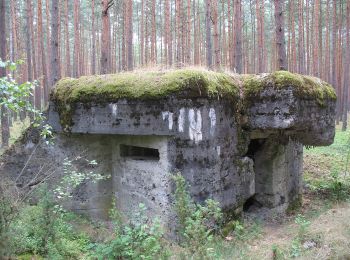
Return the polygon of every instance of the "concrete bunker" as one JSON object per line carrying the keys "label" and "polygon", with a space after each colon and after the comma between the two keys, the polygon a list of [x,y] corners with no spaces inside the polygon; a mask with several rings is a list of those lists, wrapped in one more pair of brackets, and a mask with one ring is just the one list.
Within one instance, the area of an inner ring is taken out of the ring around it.
{"label": "concrete bunker", "polygon": [[[250,210],[256,206],[284,211],[301,200],[302,152],[303,145],[328,145],[333,142],[335,127],[335,94],[331,86],[317,78],[284,72],[259,75],[232,75],[201,70],[186,69],[161,72],[124,73],[113,75],[88,76],[77,79],[62,79],[53,91],[48,112],[48,120],[57,135],[54,147],[40,146],[42,156],[57,163],[58,170],[60,159],[85,149],[88,156],[100,162],[97,170],[111,175],[111,179],[77,189],[69,208],[98,219],[106,219],[113,198],[117,199],[121,211],[131,215],[141,201],[145,204],[151,216],[159,216],[164,226],[171,230],[175,222],[173,211],[173,189],[172,174],[180,172],[189,184],[191,196],[199,203],[210,197],[217,201],[226,212],[236,214],[244,210]],[[1,172],[17,172],[21,165],[8,163],[9,159],[21,154],[24,163],[29,154],[24,152],[29,141],[34,142],[32,137],[16,144],[17,148],[7,152],[4,156]],[[41,164],[39,159],[32,164]],[[33,171],[40,166],[32,166]]]}

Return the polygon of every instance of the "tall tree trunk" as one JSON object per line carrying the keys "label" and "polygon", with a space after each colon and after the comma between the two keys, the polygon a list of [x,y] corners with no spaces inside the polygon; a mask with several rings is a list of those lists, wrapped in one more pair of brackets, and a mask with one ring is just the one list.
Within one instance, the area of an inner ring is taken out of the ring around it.
{"label": "tall tree trunk", "polygon": [[92,18],[91,16],[92,24],[92,42],[91,59],[91,72],[93,75],[96,74],[96,39],[95,22],[95,0],[91,0]]}
{"label": "tall tree trunk", "polygon": [[60,72],[59,48],[58,29],[59,31],[59,18],[58,20],[59,10],[58,1],[56,0],[52,0],[51,3],[51,60],[50,64],[51,68],[50,82],[50,86],[53,87],[55,84],[60,78],[61,73]]}
{"label": "tall tree trunk", "polygon": [[[6,62],[7,58],[7,52],[6,31],[6,11],[5,0],[0,0],[0,59]],[[2,143],[2,147],[7,147],[9,144],[9,139],[10,135],[9,128],[8,116],[8,112],[5,106],[3,104],[1,107],[1,129]],[[2,77],[6,77],[6,69],[0,67],[0,78]]]}
{"label": "tall tree trunk", "polygon": [[170,31],[170,4],[169,0],[165,0],[164,13],[165,11],[164,32],[164,36],[165,42],[164,40],[165,54],[165,64],[169,65],[170,64],[169,60],[170,60],[171,53],[169,53],[170,42],[169,37],[171,32]]}
{"label": "tall tree trunk", "polygon": [[306,72],[305,67],[305,49],[304,30],[304,0],[299,0],[298,3],[298,18],[299,16],[298,32],[298,72],[302,74],[303,74]]}
{"label": "tall tree trunk", "polygon": [[330,10],[330,0],[327,0],[326,9],[326,36],[325,43],[326,41],[325,52],[324,71],[325,81],[329,82],[330,80],[331,74],[331,70],[330,66],[331,62],[330,47],[330,31],[331,27]]}
{"label": "tall tree trunk", "polygon": [[151,13],[152,22],[151,25],[152,30],[151,33],[151,58],[152,64],[156,64],[157,60],[157,56],[156,39],[156,0],[152,0]]}
{"label": "tall tree trunk", "polygon": [[227,0],[228,12],[227,14],[228,18],[228,53],[229,57],[228,62],[228,66],[231,68],[233,68],[233,43],[232,45],[233,39],[233,35],[232,30],[233,24],[231,12],[232,2],[232,0]]}
{"label": "tall tree trunk", "polygon": [[284,10],[283,12],[284,4],[284,0],[274,0],[275,12],[275,19],[276,39],[277,50],[278,60],[278,68],[281,70],[287,70],[287,66],[286,53],[285,45],[284,26]]}
{"label": "tall tree trunk", "polygon": [[212,69],[212,52],[211,33],[211,0],[206,0],[206,20],[205,18],[206,28],[206,64],[209,69]]}
{"label": "tall tree trunk", "polygon": [[[31,52],[32,47],[31,34],[30,27],[31,29],[30,22],[31,24],[31,19],[30,15],[32,15],[31,8],[31,0],[26,0],[26,25],[25,29],[26,35],[26,43],[27,71],[27,80],[30,82],[34,81],[33,80],[32,51]],[[33,118],[33,114],[31,113],[29,113],[30,119],[32,122]],[[33,97],[30,97],[30,103],[33,104],[34,102]]]}
{"label": "tall tree trunk", "polygon": [[348,109],[349,105],[348,103],[349,101],[349,97],[350,71],[350,0],[347,0],[346,11],[346,64],[343,71],[344,75],[344,89],[343,94],[344,92],[343,105],[343,119],[342,130],[346,132],[347,126]]}
{"label": "tall tree trunk", "polygon": [[297,51],[296,46],[296,41],[295,22],[295,14],[294,9],[295,11],[295,5],[294,1],[290,1],[290,9],[291,25],[291,29],[290,27],[291,33],[291,58],[290,56],[291,62],[291,66],[290,70],[293,72],[296,72],[297,68],[297,60],[296,55]]}
{"label": "tall tree trunk", "polygon": [[128,50],[127,56],[128,62],[128,70],[133,70],[133,22],[133,2],[132,0],[128,0],[128,39],[127,38]]}
{"label": "tall tree trunk", "polygon": [[187,34],[186,32],[187,37],[187,41],[186,46],[187,44],[186,53],[186,63],[189,64],[192,62],[191,57],[191,49],[192,51],[191,44],[191,9],[191,0],[187,0]]}
{"label": "tall tree trunk", "polygon": [[101,74],[106,74],[110,72],[110,63],[109,58],[110,60],[110,29],[109,12],[108,14],[109,9],[113,4],[113,0],[102,0],[102,36],[101,57],[101,65],[100,70]]}
{"label": "tall tree trunk", "polygon": [[265,19],[265,5],[264,1],[258,0],[257,1],[257,12],[256,10],[257,15],[257,19],[258,37],[257,35],[258,41],[258,50],[257,48],[258,54],[258,70],[256,70],[260,73],[265,71],[266,70],[265,65],[266,61],[264,60],[266,59],[265,54],[265,40],[264,33],[265,33],[264,29]]}
{"label": "tall tree trunk", "polygon": [[235,41],[234,60],[234,64],[235,62],[234,68],[238,74],[243,72],[243,58],[242,37],[242,5],[241,0],[236,0],[234,1],[235,5],[234,11],[235,15],[234,29],[235,37]]}
{"label": "tall tree trunk", "polygon": [[[43,33],[42,12],[42,0],[38,0],[37,5],[37,9],[38,17],[37,15],[38,37],[37,41],[38,47],[38,63],[39,73],[41,70],[42,74],[42,85],[44,92],[44,104],[46,104],[47,86],[47,81],[46,62],[45,58],[46,59],[43,46]],[[35,91],[35,103],[36,109],[41,109],[41,90],[40,86],[38,86]]]}
{"label": "tall tree trunk", "polygon": [[215,64],[215,69],[219,69],[221,64],[220,55],[219,37],[218,24],[218,5],[217,0],[212,0],[212,12],[213,30],[213,38],[214,46]]}
{"label": "tall tree trunk", "polygon": [[319,22],[320,4],[320,0],[315,0],[314,5],[313,24],[313,32],[314,36],[313,43],[313,75],[318,76],[319,76],[319,51],[320,47],[319,42],[319,26],[320,20]]}
{"label": "tall tree trunk", "polygon": [[145,1],[148,1],[146,0],[142,0],[141,5],[141,21],[140,38],[140,59],[141,65],[144,65],[145,61],[145,24],[144,26],[145,20],[145,14],[144,16],[145,10]]}
{"label": "tall tree trunk", "polygon": [[80,31],[79,27],[80,21],[80,0],[74,0],[74,41],[73,60],[73,77],[78,77],[80,76],[80,72],[79,68],[80,64]]}

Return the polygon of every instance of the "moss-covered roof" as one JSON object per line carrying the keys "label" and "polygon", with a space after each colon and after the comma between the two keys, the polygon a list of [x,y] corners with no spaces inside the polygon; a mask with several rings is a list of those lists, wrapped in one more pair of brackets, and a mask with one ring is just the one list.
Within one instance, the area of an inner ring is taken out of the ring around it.
{"label": "moss-covered roof", "polygon": [[328,99],[335,100],[336,96],[335,92],[332,86],[316,77],[302,75],[285,71],[278,71],[271,73],[267,74],[253,75],[242,75],[242,79],[244,88],[244,93],[246,98],[258,96],[261,91],[268,87],[272,87],[276,89],[281,89],[287,87],[293,87],[295,90],[295,94],[303,98],[307,98],[316,99],[318,103],[323,104],[324,100]]}
{"label": "moss-covered roof", "polygon": [[183,69],[185,70],[175,70],[164,72],[131,72],[107,75],[85,76],[78,79],[66,78],[59,81],[52,94],[53,99],[60,102],[69,103],[81,102],[83,103],[92,101],[97,102],[112,102],[116,100],[124,98],[129,99],[156,99],[163,98],[172,94],[185,94],[191,97],[196,97],[200,96],[207,97],[236,97],[239,92],[238,86],[233,77],[227,74],[212,72],[213,71]]}
{"label": "moss-covered roof", "polygon": [[327,83],[317,78],[295,74],[285,71],[278,71],[270,74],[252,75],[236,75],[225,73],[221,73],[199,69],[180,69],[182,70],[159,71],[140,71],[106,75],[84,76],[78,79],[69,78],[65,78],[59,81],[51,94],[51,100],[55,102],[59,112],[62,125],[69,126],[73,124],[72,119],[75,104],[80,103],[108,103],[117,101],[119,99],[137,99],[141,100],[154,99],[160,99],[173,95],[181,97],[198,97],[221,98],[237,100],[242,92],[245,98],[257,97],[261,91],[268,87],[279,89],[286,87],[293,87],[296,94],[303,98],[313,98],[322,106],[325,100],[337,98],[333,88]]}

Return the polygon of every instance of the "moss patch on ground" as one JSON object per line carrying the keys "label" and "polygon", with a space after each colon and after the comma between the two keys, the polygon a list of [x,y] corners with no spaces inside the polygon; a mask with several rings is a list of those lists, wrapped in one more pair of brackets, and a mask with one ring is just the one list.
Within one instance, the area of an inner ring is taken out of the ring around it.
{"label": "moss patch on ground", "polygon": [[315,99],[320,105],[324,105],[324,100],[336,100],[336,94],[332,86],[316,77],[307,76],[289,72],[287,71],[278,71],[271,73],[267,74],[255,75],[243,75],[242,77],[244,93],[246,97],[255,97],[259,95],[266,87],[272,87],[276,89],[280,89],[288,87],[293,87],[295,90],[295,94],[303,98],[308,98]]}

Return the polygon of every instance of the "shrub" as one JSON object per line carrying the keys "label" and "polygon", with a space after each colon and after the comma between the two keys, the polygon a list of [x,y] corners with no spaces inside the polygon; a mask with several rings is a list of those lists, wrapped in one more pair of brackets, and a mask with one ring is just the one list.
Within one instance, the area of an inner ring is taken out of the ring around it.
{"label": "shrub", "polygon": [[199,256],[200,258],[210,256],[212,251],[208,246],[213,239],[213,235],[219,231],[222,223],[223,214],[219,205],[219,203],[211,199],[205,201],[204,205],[197,204],[191,199],[187,190],[187,186],[183,177],[181,174],[177,174],[173,177],[176,186],[175,195],[175,211],[177,215],[179,224],[179,234],[185,247],[187,247],[191,253]]}
{"label": "shrub", "polygon": [[121,226],[121,218],[114,202],[111,213],[113,219],[114,229],[114,238],[104,243],[95,245],[95,251],[92,256],[98,259],[160,259],[167,258],[167,253],[163,245],[162,240],[163,232],[157,219],[152,222],[146,215],[146,207],[142,204],[139,205],[139,211],[135,214],[135,218],[125,225]]}
{"label": "shrub", "polygon": [[50,259],[58,259],[77,258],[84,253],[85,253],[90,240],[85,236],[75,230],[69,222],[70,219],[67,213],[56,210],[54,201],[52,197],[52,193],[48,192],[47,189],[43,189],[40,193],[42,195],[38,204],[34,206],[26,206],[22,209],[20,211],[17,218],[11,223],[10,230],[12,237],[10,243],[12,251],[11,253],[17,255],[26,253],[30,253],[48,257]]}

